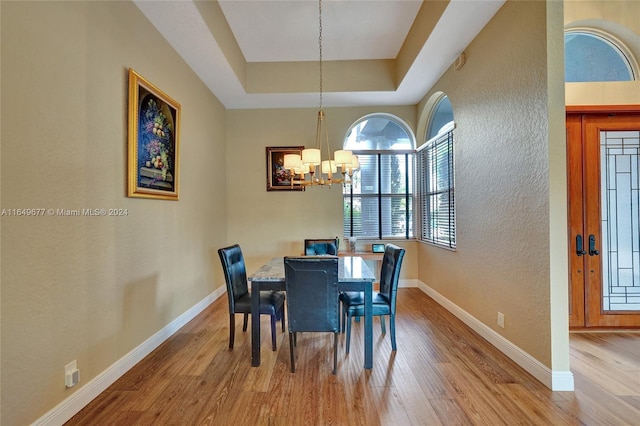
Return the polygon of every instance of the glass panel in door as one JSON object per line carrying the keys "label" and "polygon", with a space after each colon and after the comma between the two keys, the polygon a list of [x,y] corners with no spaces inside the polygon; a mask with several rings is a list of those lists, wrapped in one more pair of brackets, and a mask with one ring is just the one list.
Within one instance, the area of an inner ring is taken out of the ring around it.
{"label": "glass panel in door", "polygon": [[602,242],[601,246],[602,268],[602,311],[609,312],[640,311],[640,235],[639,231],[640,203],[640,177],[638,172],[640,157],[640,131],[604,131],[600,131],[601,202],[601,218]]}
{"label": "glass panel in door", "polygon": [[584,224],[583,229],[584,253],[582,257],[585,283],[585,327],[640,327],[640,235],[639,231],[640,205],[640,179],[639,175],[640,147],[640,114],[608,114],[583,117],[583,162]]}

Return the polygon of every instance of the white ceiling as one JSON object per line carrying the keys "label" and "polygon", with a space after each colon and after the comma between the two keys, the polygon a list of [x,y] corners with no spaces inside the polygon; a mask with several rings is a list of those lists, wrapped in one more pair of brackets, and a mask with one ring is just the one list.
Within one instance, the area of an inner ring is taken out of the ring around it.
{"label": "white ceiling", "polygon": [[[319,57],[319,5],[317,1],[242,1],[224,0],[219,3],[247,61],[251,62],[278,61],[317,61]],[[396,0],[378,1],[326,1],[322,3],[323,60],[378,59],[392,59],[396,57],[421,5],[420,1],[400,1]]]}
{"label": "white ceiling", "polygon": [[[316,86],[307,90],[292,87],[260,90],[247,90],[250,84],[247,70],[253,65],[277,63],[287,68],[287,74],[295,74],[300,63],[315,63],[314,73],[318,71],[319,3],[314,0],[224,0],[211,4],[186,0],[134,0],[138,7],[226,108],[318,107],[319,75],[315,75]],[[323,61],[341,61],[345,64],[358,60],[397,61],[415,20],[434,22],[433,28],[422,25],[413,31],[413,39],[423,40],[413,51],[399,81],[392,87],[375,87],[364,90],[342,89],[333,91],[323,88],[323,102],[324,106],[411,105],[420,101],[437,80],[453,63],[506,0],[450,0],[446,6],[440,0],[423,2],[416,0],[323,0],[322,5],[322,45]],[[323,66],[323,81],[343,77],[326,75],[330,70]]]}

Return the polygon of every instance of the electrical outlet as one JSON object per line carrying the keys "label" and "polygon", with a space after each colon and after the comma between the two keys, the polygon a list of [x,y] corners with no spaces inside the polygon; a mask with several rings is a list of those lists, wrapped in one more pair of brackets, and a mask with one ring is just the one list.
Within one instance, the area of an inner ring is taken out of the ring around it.
{"label": "electrical outlet", "polygon": [[497,325],[500,327],[504,328],[505,326],[505,318],[503,313],[502,312],[498,312],[497,317]]}
{"label": "electrical outlet", "polygon": [[77,360],[73,360],[73,361],[66,365],[65,366],[65,385],[68,389],[74,386],[79,382],[79,370],[77,367]]}

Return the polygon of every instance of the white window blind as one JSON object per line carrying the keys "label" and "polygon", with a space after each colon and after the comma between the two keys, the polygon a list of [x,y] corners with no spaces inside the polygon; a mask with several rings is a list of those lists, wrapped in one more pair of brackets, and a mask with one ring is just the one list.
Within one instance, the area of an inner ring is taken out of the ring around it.
{"label": "white window blind", "polygon": [[360,169],[355,173],[352,185],[345,186],[343,191],[344,201],[344,235],[375,239],[396,238],[414,238],[413,219],[414,152],[385,152],[365,151],[356,153],[360,162]]}
{"label": "white window blind", "polygon": [[421,227],[420,234],[420,240],[451,248],[456,248],[455,208],[454,161],[454,131],[452,125],[449,130],[445,130],[422,146],[417,153],[417,164],[419,184],[420,216]]}

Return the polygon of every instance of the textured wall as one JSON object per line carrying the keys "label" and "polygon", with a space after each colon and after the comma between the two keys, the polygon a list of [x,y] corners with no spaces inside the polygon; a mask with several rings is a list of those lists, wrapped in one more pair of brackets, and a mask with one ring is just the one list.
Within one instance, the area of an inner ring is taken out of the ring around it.
{"label": "textured wall", "polygon": [[[436,85],[433,92],[442,91],[448,95],[453,106],[456,125],[456,196],[457,250],[453,252],[421,244],[418,257],[419,279],[547,366],[551,366],[550,317],[549,154],[546,7],[545,2],[507,2],[466,50],[466,63],[460,71],[449,70]],[[505,314],[505,329],[497,327],[497,311]]]}
{"label": "textured wall", "polygon": [[[82,386],[213,291],[223,282],[215,249],[225,243],[225,184],[224,109],[131,2],[2,2],[2,205],[3,209],[32,208],[76,209],[87,208],[124,208],[126,217],[2,217],[2,362],[2,425],[25,425],[34,421],[80,388],[64,389],[64,365],[77,358]],[[127,67],[132,67],[182,104],[180,201],[131,199],[126,197],[127,119]]]}

